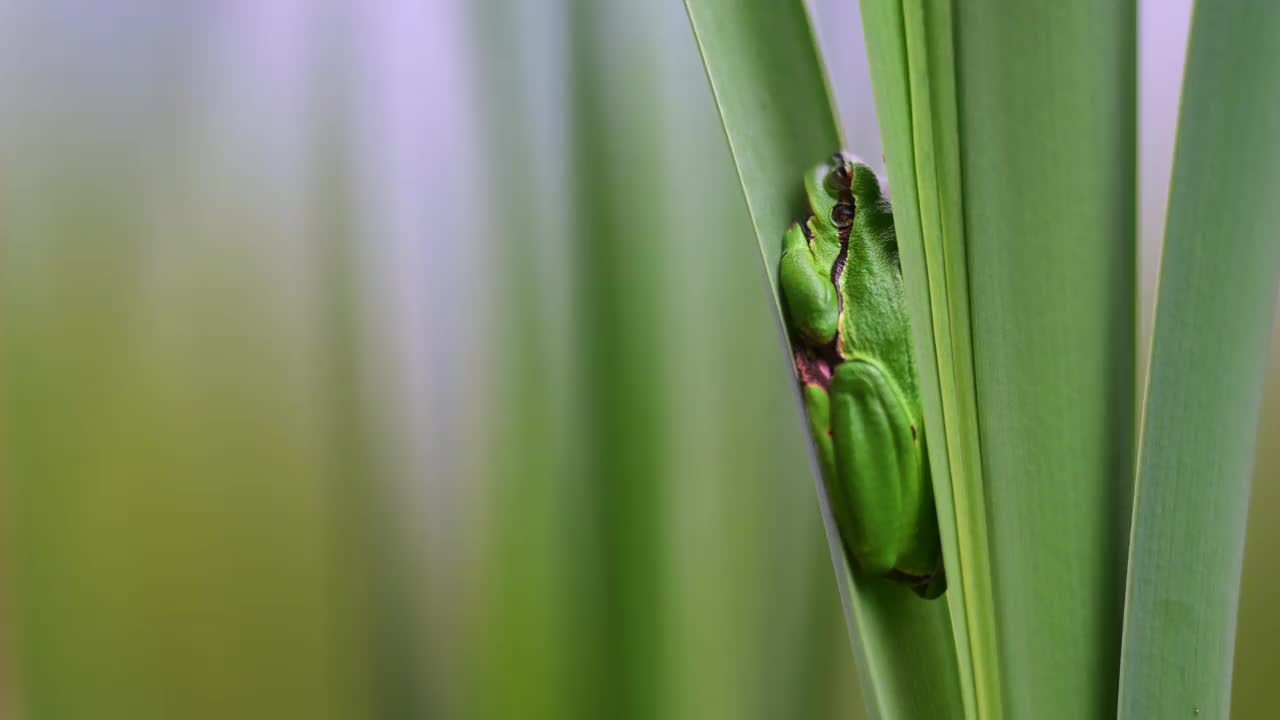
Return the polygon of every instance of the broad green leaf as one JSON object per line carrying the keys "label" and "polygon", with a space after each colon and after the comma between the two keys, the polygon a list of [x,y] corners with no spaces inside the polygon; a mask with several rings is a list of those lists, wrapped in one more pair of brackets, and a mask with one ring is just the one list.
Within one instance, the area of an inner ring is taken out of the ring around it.
{"label": "broad green leaf", "polygon": [[954,4],[955,77],[965,244],[973,367],[1003,711],[1008,718],[1096,718],[1114,713],[1122,602],[1123,554],[1131,489],[1135,326],[1135,209],[1136,7],[1131,1],[973,0]]}
{"label": "broad green leaf", "polygon": [[[776,271],[784,228],[804,213],[800,179],[804,170],[842,146],[824,76],[804,8],[801,2],[702,0],[687,0],[686,4],[736,164],[778,309]],[[958,669],[947,601],[922,602],[903,589],[883,582],[855,580],[845,561],[819,484],[832,553],[846,601],[846,612],[865,694],[874,717],[961,717],[963,710]]]}
{"label": "broad green leaf", "polygon": [[1133,343],[1133,200],[1134,8],[1125,4],[916,0],[904,2],[864,2],[862,8],[923,375],[927,415],[931,452],[950,577],[961,578],[964,605],[952,608],[960,663],[971,670],[972,686],[965,688],[970,713],[982,717],[1101,717],[1114,700],[1121,574],[1120,554],[1128,489]]}
{"label": "broad green leaf", "polygon": [[1140,448],[1130,551],[1119,710],[1123,718],[1229,715],[1232,661],[1250,483],[1280,261],[1280,205],[1275,198],[1280,182],[1280,97],[1275,90],[1275,68],[1280,67],[1280,4],[1230,0],[1196,7],[1189,48]]}

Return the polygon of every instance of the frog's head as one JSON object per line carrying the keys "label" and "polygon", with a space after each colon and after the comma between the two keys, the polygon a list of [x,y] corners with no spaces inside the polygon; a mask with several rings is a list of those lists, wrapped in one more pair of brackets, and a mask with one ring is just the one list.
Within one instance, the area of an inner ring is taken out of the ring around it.
{"label": "frog's head", "polygon": [[827,191],[835,196],[844,193],[848,193],[852,188],[852,184],[856,173],[855,168],[859,166],[866,167],[864,163],[855,154],[844,151],[840,151],[834,154],[825,167],[827,172],[824,181]]}
{"label": "frog's head", "polygon": [[807,173],[804,180],[806,195],[811,215],[811,234],[835,234],[846,233],[852,225],[855,207],[852,190],[857,159],[849,153],[834,154],[830,162],[817,165]]}
{"label": "frog's head", "polygon": [[807,200],[811,214],[806,230],[810,237],[825,238],[834,243],[838,237],[842,243],[853,225],[855,213],[859,210],[870,210],[867,222],[876,227],[887,226],[892,232],[892,218],[886,192],[878,175],[854,154],[842,151],[834,154],[828,162],[815,166],[806,174],[804,182]]}
{"label": "frog's head", "polygon": [[852,194],[857,204],[867,201],[879,202],[883,199],[887,199],[887,192],[879,175],[856,155],[846,152],[839,152],[834,155],[827,166],[824,181],[828,193],[834,196]]}

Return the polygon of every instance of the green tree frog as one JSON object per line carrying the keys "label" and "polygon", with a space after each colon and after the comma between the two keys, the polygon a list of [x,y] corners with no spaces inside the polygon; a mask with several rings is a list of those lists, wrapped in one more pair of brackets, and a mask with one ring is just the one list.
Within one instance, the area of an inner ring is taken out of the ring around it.
{"label": "green tree frog", "polygon": [[841,152],[813,169],[803,178],[810,216],[786,230],[778,275],[792,342],[795,366],[830,505],[845,551],[864,573],[905,584],[921,597],[934,598],[944,593],[946,584],[923,426],[920,395],[891,207],[873,170]]}

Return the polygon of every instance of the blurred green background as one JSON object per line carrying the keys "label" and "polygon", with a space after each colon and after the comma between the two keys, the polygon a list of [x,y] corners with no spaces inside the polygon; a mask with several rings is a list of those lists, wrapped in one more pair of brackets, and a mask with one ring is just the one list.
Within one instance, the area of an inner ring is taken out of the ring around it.
{"label": "blurred green background", "polygon": [[[795,400],[752,229],[681,3],[563,0],[318,1],[98,4],[0,1],[0,442],[3,554],[0,558],[0,718],[849,718],[863,713]],[[1280,367],[1273,364],[1250,527],[1235,687],[1237,715],[1263,718],[1275,665],[1278,535],[1265,516],[1280,507]],[[1184,38],[1187,6],[1143,20],[1144,298],[1151,300]],[[874,162],[880,153],[855,4],[825,0],[812,3],[851,148]]]}

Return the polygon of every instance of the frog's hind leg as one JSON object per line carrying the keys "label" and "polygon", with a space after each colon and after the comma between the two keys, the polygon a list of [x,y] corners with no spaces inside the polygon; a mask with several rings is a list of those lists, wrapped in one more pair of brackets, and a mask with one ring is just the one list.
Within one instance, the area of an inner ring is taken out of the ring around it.
{"label": "frog's hind leg", "polygon": [[835,455],[830,422],[830,397],[826,388],[818,384],[806,383],[802,389],[806,413],[820,466],[822,480],[827,499],[827,504],[835,523],[850,564],[855,564],[854,548],[847,530],[856,522],[847,487],[839,481],[835,466]]}
{"label": "frog's hind leg", "polygon": [[896,571],[926,577],[936,566],[938,541],[932,494],[923,457],[923,437],[898,385],[876,360],[856,357],[836,368],[830,390],[830,412],[836,477],[841,479],[843,493],[856,509],[841,535],[866,572],[886,576]]}

